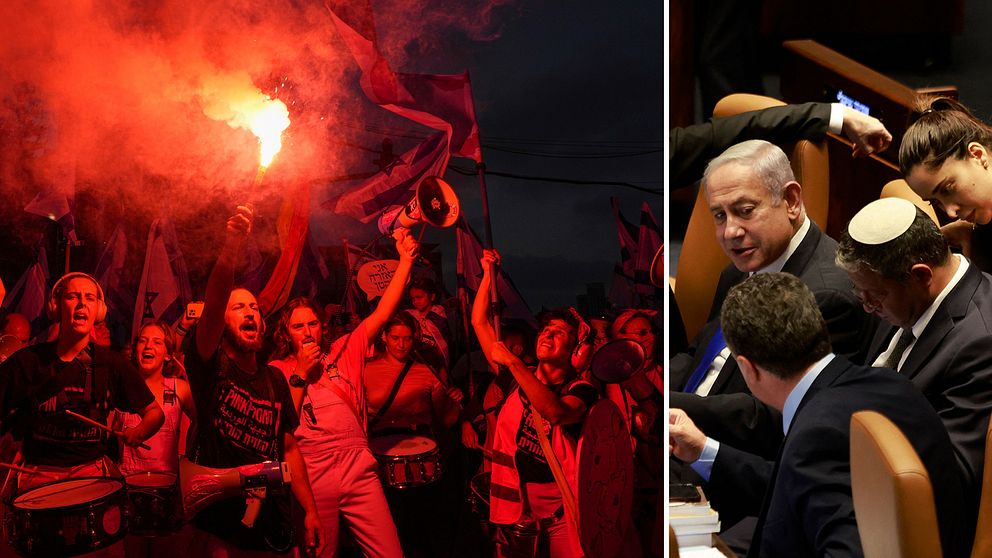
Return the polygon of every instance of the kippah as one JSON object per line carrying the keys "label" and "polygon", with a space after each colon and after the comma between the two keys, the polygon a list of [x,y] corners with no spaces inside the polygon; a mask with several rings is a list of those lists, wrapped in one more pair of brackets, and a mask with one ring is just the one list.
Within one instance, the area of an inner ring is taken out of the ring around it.
{"label": "kippah", "polygon": [[905,233],[916,218],[916,206],[911,202],[901,198],[891,197],[873,201],[863,208],[853,217],[848,226],[848,232],[852,239],[863,244],[876,245],[890,241]]}

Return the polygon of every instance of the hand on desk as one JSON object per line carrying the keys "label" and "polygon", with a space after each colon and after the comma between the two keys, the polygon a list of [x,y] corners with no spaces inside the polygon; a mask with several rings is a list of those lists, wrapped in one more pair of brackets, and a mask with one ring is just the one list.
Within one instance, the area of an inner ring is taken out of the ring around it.
{"label": "hand on desk", "polygon": [[700,431],[684,411],[680,409],[669,409],[669,451],[676,457],[686,463],[693,463],[701,456],[706,440],[706,435]]}

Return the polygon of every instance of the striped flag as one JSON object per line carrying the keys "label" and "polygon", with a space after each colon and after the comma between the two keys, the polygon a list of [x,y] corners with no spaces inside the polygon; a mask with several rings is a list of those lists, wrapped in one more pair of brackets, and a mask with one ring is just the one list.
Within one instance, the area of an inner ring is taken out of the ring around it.
{"label": "striped flag", "polygon": [[638,232],[638,240],[634,272],[635,286],[635,291],[640,297],[640,306],[650,308],[656,301],[660,308],[661,302],[661,290],[654,286],[650,279],[652,265],[654,256],[662,246],[662,240],[660,228],[647,202],[642,202]]}
{"label": "striped flag", "polygon": [[635,287],[635,275],[638,252],[638,227],[627,220],[622,214],[619,207],[619,201],[615,196],[610,199],[613,214],[616,222],[620,249],[620,262],[615,265],[608,296],[609,300],[618,308],[630,308],[636,306]]}
{"label": "striped flag", "polygon": [[351,216],[366,224],[390,207],[408,202],[416,188],[425,177],[443,175],[449,159],[447,137],[443,131],[429,137],[418,146],[408,151],[382,171],[343,195],[322,204],[324,208],[332,209],[337,213]]}
{"label": "striped flag", "polygon": [[30,266],[19,279],[8,293],[2,304],[2,308],[7,311],[23,315],[31,325],[32,342],[37,342],[44,333],[47,322],[45,307],[47,302],[49,273],[46,250],[42,246],[39,250],[37,261]]}
{"label": "striped flag", "polygon": [[327,0],[325,4],[342,38],[362,71],[361,84],[363,91],[370,100],[388,110],[421,124],[448,133],[450,155],[471,158],[478,163],[482,160],[478,129],[468,72],[452,75],[419,74],[394,72],[377,48],[373,14],[369,0]]}
{"label": "striped flag", "polygon": [[97,263],[93,275],[104,290],[106,304],[108,309],[106,322],[112,338],[122,346],[126,346],[131,340],[127,337],[131,332],[131,322],[134,311],[135,298],[134,293],[134,285],[125,281],[126,266],[128,250],[127,239],[122,226],[118,225],[108,239],[104,250]]}
{"label": "striped flag", "polygon": [[178,243],[174,227],[170,221],[159,218],[152,223],[149,234],[143,270],[138,289],[132,323],[132,339],[136,336],[141,325],[148,320],[161,319],[173,324],[181,317],[187,303],[191,301],[191,291],[187,270]]}

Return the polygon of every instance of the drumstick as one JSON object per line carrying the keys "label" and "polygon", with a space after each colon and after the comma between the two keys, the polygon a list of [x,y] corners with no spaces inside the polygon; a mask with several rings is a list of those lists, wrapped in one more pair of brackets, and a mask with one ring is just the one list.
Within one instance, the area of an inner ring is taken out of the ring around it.
{"label": "drumstick", "polygon": [[7,463],[0,462],[0,468],[3,468],[15,471],[29,474],[53,477],[58,476],[53,474],[40,471],[36,468],[29,468],[15,465]]}
{"label": "drumstick", "polygon": [[[123,432],[113,430],[113,429],[105,425],[69,410],[64,410],[67,414],[92,426],[119,437],[123,437]],[[138,447],[148,450],[153,449],[145,443],[140,443]]]}

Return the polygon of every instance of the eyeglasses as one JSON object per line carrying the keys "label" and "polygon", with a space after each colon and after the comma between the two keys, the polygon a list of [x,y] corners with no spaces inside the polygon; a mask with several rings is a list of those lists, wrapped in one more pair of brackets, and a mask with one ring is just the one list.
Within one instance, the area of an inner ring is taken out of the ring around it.
{"label": "eyeglasses", "polygon": [[874,312],[881,308],[888,294],[888,291],[874,292],[853,287],[851,291],[854,295],[868,312]]}

